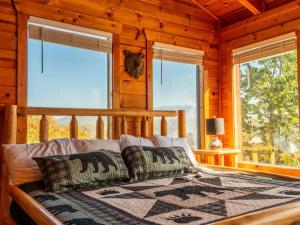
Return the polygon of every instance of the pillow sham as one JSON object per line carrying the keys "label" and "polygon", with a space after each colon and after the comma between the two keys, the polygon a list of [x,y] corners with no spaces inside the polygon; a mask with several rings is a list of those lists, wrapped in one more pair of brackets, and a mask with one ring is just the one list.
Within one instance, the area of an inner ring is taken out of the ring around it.
{"label": "pillow sham", "polygon": [[123,159],[128,168],[130,177],[134,180],[150,178],[161,177],[169,176],[178,174],[182,174],[186,172],[192,172],[193,167],[187,155],[182,147],[167,147],[169,148],[161,147],[156,148],[147,146],[139,146],[135,145],[126,147],[122,152]]}
{"label": "pillow sham", "polygon": [[131,135],[121,135],[120,139],[120,143],[121,147],[122,150],[129,146],[135,146],[133,145],[142,146],[146,146],[155,147],[154,143],[149,139],[144,138],[140,137],[136,137]]}
{"label": "pillow sham", "polygon": [[55,139],[47,142],[34,144],[8,144],[2,145],[3,153],[3,157],[6,162],[8,173],[9,178],[12,184],[19,185],[25,183],[42,180],[42,175],[36,162],[31,158],[34,157],[51,156],[56,155],[75,154],[78,152],[69,138],[62,138],[60,139]]}
{"label": "pillow sham", "polygon": [[112,182],[129,180],[128,171],[120,153],[107,150],[99,150],[94,152],[65,155],[61,155],[46,157],[37,157],[33,158],[38,164],[43,175],[43,180],[45,185],[46,191],[55,192],[67,191],[80,188],[93,187],[107,184]]}
{"label": "pillow sham", "polygon": [[198,163],[191,148],[184,138],[179,138],[167,137],[158,135],[154,135],[153,139],[153,143],[154,143],[156,147],[166,147],[179,146],[183,148],[186,152],[187,155],[192,163],[193,166],[197,166],[198,164]]}
{"label": "pillow sham", "polygon": [[102,139],[95,140],[79,139],[75,139],[73,138],[71,139],[76,149],[80,152],[86,152],[95,151],[101,149],[109,150],[121,153],[120,141],[118,140],[108,139],[110,140],[100,140]]}

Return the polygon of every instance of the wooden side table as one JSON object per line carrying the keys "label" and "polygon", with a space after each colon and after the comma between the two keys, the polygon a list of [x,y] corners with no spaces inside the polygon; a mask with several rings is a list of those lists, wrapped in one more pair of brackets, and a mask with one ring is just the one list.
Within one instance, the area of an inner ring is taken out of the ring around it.
{"label": "wooden side table", "polygon": [[237,168],[238,156],[241,151],[242,150],[236,149],[226,149],[218,150],[200,149],[194,149],[193,151],[198,162],[203,163],[214,165],[225,166],[233,167]]}

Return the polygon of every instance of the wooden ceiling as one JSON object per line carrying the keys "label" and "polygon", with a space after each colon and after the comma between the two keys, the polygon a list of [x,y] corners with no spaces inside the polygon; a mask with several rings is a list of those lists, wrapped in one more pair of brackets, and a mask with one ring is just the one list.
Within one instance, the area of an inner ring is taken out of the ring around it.
{"label": "wooden ceiling", "polygon": [[[222,27],[229,25],[234,23],[248,18],[254,15],[256,15],[272,9],[280,6],[289,2],[291,2],[294,0],[173,0],[173,1],[191,6],[200,8],[203,11],[210,17],[220,22]],[[164,0],[161,0],[161,4],[163,5]]]}

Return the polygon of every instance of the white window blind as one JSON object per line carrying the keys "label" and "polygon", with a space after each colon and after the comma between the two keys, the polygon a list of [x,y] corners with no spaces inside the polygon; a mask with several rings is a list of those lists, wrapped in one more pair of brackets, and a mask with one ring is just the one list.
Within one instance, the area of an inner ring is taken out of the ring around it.
{"label": "white window blind", "polygon": [[158,59],[177,62],[192,64],[198,64],[202,65],[203,63],[203,58],[204,52],[200,50],[182,47],[160,43],[156,42],[153,47],[153,57],[154,59]]}
{"label": "white window blind", "polygon": [[233,50],[233,64],[240,64],[264,58],[272,57],[287,52],[291,51],[296,49],[296,37],[295,33],[291,33],[287,34],[270,39],[264,41],[258,42],[257,43]]}
{"label": "white window blind", "polygon": [[111,53],[112,51],[112,40],[111,35],[112,34],[100,31],[95,31],[91,29],[65,24],[58,22],[50,21],[38,18],[30,18],[29,25],[28,23],[29,38],[34,39],[41,40],[64,45],[80,48]]}

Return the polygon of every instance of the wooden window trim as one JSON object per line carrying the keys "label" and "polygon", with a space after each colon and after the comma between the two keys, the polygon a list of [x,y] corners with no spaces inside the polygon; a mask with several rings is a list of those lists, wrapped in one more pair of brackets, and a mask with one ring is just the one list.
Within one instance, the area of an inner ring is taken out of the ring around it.
{"label": "wooden window trim", "polygon": [[[197,61],[184,61],[186,60],[181,61],[181,57],[176,60],[171,60],[172,62],[181,63],[187,63],[196,65],[196,80],[197,84],[196,90],[198,90],[197,95],[197,108],[196,106],[197,114],[197,148],[205,148],[207,141],[207,135],[205,135],[205,118],[207,118],[206,111],[204,107],[205,103],[209,103],[208,96],[204,94],[204,89],[208,90],[208,86],[207,88],[208,82],[208,71],[204,71],[204,65],[203,56],[201,56],[201,59]],[[153,109],[153,78],[151,74],[151,91],[149,91],[151,94],[151,109]],[[153,59],[159,59],[163,60],[170,61],[170,60],[162,58],[162,59],[157,57],[157,54],[156,57],[152,54],[151,61],[151,72],[153,69]],[[187,48],[176,46],[174,46],[174,49],[178,48],[178,52],[179,51],[183,49],[187,49]],[[195,52],[199,54],[203,54],[203,51],[199,51],[195,49],[194,53]],[[172,45],[162,44],[166,46],[170,46]],[[155,47],[154,45],[153,49],[153,51]],[[153,128],[152,126],[152,130],[153,132]]]}
{"label": "wooden window trim", "polygon": [[[231,63],[232,69],[231,73],[232,75],[232,82],[233,90],[232,88],[233,98],[233,134],[232,132],[233,138],[233,142],[234,148],[242,148],[242,137],[241,133],[242,129],[241,118],[241,104],[239,96],[240,96],[240,92],[239,83],[239,75],[236,71],[235,67],[240,64],[233,64],[233,57],[231,57]],[[253,162],[243,161],[243,157],[241,152],[240,159],[238,164],[238,168],[251,170],[261,172],[265,172],[277,174],[285,175],[293,177],[300,177],[300,168],[277,165],[271,165]],[[295,31],[296,37],[296,49],[297,53],[298,81],[298,101],[299,113],[300,111],[300,29]],[[299,128],[300,126],[300,112],[299,114]],[[237,123],[234,122],[236,118],[239,119]],[[252,44],[257,46],[257,43]],[[299,130],[299,136],[300,134],[300,128]],[[237,124],[238,126],[234,125]],[[232,52],[233,54],[233,49]]]}
{"label": "wooden window trim", "polygon": [[153,46],[153,57],[154,59],[158,59],[176,62],[183,63],[194,64],[203,65],[203,62],[204,52],[200,50],[172,45],[156,42],[155,42]]}
{"label": "wooden window trim", "polygon": [[254,163],[245,161],[242,161],[238,162],[238,168],[241,169],[245,169],[250,171],[259,172],[264,172],[270,174],[279,175],[283,175],[292,178],[300,178],[300,172],[299,174],[300,169],[298,168],[284,166],[272,165],[258,163]]}
{"label": "wooden window trim", "polygon": [[[28,78],[27,69],[28,62],[27,55],[28,50],[27,29],[28,15],[18,12],[18,18],[17,22],[18,30],[18,40],[17,63],[17,105],[19,106],[26,107],[28,103],[28,87],[27,76]],[[17,143],[26,143],[27,139],[27,117],[19,116],[17,125],[18,129],[17,130]]]}
{"label": "wooden window trim", "polygon": [[296,36],[295,32],[294,32],[282,35],[269,39],[252,44],[239,48],[233,50],[233,64],[241,64],[252,61],[269,57],[272,57],[283,53],[284,52],[288,52],[294,50],[296,47]]}
{"label": "wooden window trim", "polygon": [[[23,107],[28,107],[28,55],[27,57],[28,49],[28,23],[30,16],[19,11],[18,11],[17,15],[18,39],[17,48],[18,46],[17,57],[17,105]],[[109,94],[111,95],[111,102],[109,103],[111,107],[115,108],[116,103],[120,103],[118,99],[117,101],[117,97],[114,97],[114,87],[115,89],[114,78],[115,74],[120,74],[113,68],[120,68],[112,65],[119,64],[119,57],[118,59],[119,53],[119,34],[111,33],[112,37],[112,52],[113,54],[111,58],[112,63],[111,64],[112,68],[109,68],[113,71],[109,71],[111,78],[111,85],[113,90],[109,90]],[[17,144],[22,144],[27,143],[27,116],[18,115],[17,126]],[[108,135],[111,136],[111,129],[109,129]],[[83,28],[83,30],[93,30],[88,28]],[[68,24],[66,25],[70,27],[74,27],[72,25]],[[114,54],[117,50],[118,54]]]}

